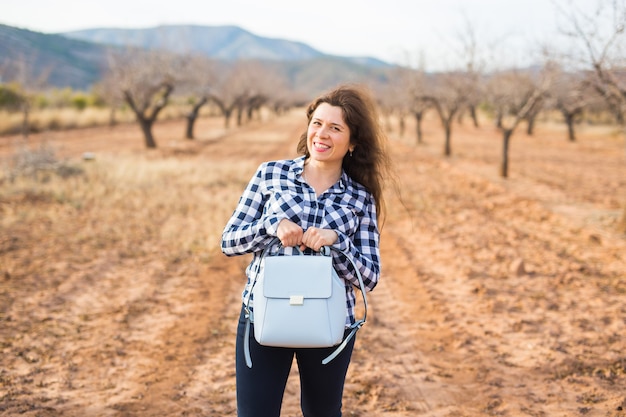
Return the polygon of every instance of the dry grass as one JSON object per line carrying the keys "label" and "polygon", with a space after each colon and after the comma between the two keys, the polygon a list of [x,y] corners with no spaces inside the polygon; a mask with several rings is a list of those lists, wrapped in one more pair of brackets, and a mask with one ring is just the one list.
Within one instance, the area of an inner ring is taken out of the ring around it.
{"label": "dry grass", "polygon": [[[70,165],[56,160],[49,148],[45,151],[47,166],[40,166],[37,175],[12,175],[12,181],[6,181],[0,192],[0,227],[6,236],[18,236],[25,225],[32,227],[47,227],[50,238],[76,248],[75,254],[82,253],[87,257],[101,249],[114,250],[124,257],[130,258],[141,257],[160,251],[173,262],[190,257],[200,261],[208,259],[210,252],[216,250],[224,220],[229,215],[241,190],[239,186],[229,187],[239,167],[229,163],[208,166],[200,159],[157,158],[141,155],[104,156],[93,161],[73,162],[74,175],[67,176],[57,167]],[[5,259],[4,269],[11,275],[22,269],[22,259]],[[38,164],[36,155],[44,151],[32,151],[31,163]]]}
{"label": "dry grass", "polygon": [[[105,126],[110,123],[111,111],[109,108],[97,107],[89,107],[83,110],[79,110],[74,108],[48,108],[32,110],[29,116],[30,132],[41,132],[49,130],[60,130],[101,126]],[[22,112],[9,112],[2,110],[0,113],[0,135],[18,134],[22,132],[23,116]],[[167,120],[180,118],[188,109],[181,105],[172,105],[165,108],[159,117],[159,120]],[[127,123],[135,121],[135,116],[132,111],[126,108],[122,108],[115,112],[115,119],[117,123]]]}

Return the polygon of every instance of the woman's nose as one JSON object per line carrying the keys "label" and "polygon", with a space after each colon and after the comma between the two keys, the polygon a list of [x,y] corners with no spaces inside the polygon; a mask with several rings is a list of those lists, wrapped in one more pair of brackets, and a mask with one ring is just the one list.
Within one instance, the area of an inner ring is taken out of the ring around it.
{"label": "woman's nose", "polygon": [[318,130],[317,133],[319,137],[326,137],[328,133],[328,129],[326,126],[322,125]]}

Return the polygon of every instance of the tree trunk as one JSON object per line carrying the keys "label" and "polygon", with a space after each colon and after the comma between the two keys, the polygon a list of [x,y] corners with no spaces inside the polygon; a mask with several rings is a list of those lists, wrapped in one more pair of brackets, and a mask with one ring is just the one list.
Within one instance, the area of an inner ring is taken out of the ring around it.
{"label": "tree trunk", "polygon": [[445,137],[445,142],[444,155],[447,157],[451,156],[451,142],[452,118],[451,118],[444,123]]}
{"label": "tree trunk", "polygon": [[186,116],[187,120],[185,138],[191,140],[195,139],[194,138],[194,133],[193,133],[195,122],[197,118],[197,115],[191,112]]}
{"label": "tree trunk", "polygon": [[474,105],[470,106],[470,115],[473,122],[473,124],[475,128],[479,128],[479,124],[477,115],[476,106],[472,106]]}
{"label": "tree trunk", "polygon": [[187,116],[187,121],[186,132],[185,137],[190,140],[194,139],[194,132],[193,134],[195,123],[199,114],[199,112],[202,106],[207,103],[208,99],[207,97],[203,97],[199,102],[194,105],[190,111]]}
{"label": "tree trunk", "polygon": [[[137,105],[130,90],[124,90],[123,92],[125,101],[133,111],[144,135],[144,141],[147,148],[152,149],[157,147],[152,131],[153,124],[161,110],[167,105],[169,96],[173,90],[173,84],[165,83],[161,85],[162,94],[157,103],[153,104],[151,110],[149,103],[143,103],[141,106]],[[150,116],[145,116],[147,112]]]}
{"label": "tree trunk", "polygon": [[[621,220],[619,225],[619,229],[622,233],[626,233],[626,208],[625,206],[622,212],[622,220]],[[624,142],[626,145],[626,123],[622,123],[622,135],[624,138]],[[624,118],[622,114],[622,119]],[[623,109],[626,110],[626,108]]]}
{"label": "tree trunk", "polygon": [[621,110],[614,113],[616,113],[616,120],[619,125],[621,125],[625,124],[624,115]]}
{"label": "tree trunk", "polygon": [[237,119],[236,117],[238,127],[241,127],[243,123],[243,117],[244,109],[241,107],[237,107]]}
{"label": "tree trunk", "polygon": [[138,118],[139,123],[142,131],[144,135],[144,139],[146,147],[150,149],[158,148],[152,132],[153,120],[146,118]]}
{"label": "tree trunk", "polygon": [[565,120],[567,125],[568,131],[568,138],[570,142],[574,142],[576,140],[575,136],[574,121],[574,115],[570,113],[566,114],[565,115]]}
{"label": "tree trunk", "polygon": [[532,115],[528,117],[527,118],[527,135],[532,136],[534,133],[534,129],[535,125],[536,115]]}
{"label": "tree trunk", "polygon": [[227,130],[230,126],[230,119],[232,114],[232,110],[223,110],[224,120],[225,118],[225,124],[224,126]]}
{"label": "tree trunk", "polygon": [[496,126],[498,129],[502,129],[503,127],[503,118],[504,116],[502,112],[498,112],[496,115]]}
{"label": "tree trunk", "polygon": [[501,165],[500,174],[503,178],[508,178],[509,152],[509,148],[510,140],[514,129],[503,129],[503,148]]}
{"label": "tree trunk", "polygon": [[109,126],[112,127],[116,125],[117,124],[116,117],[116,109],[113,105],[113,107],[111,107],[109,114]]}
{"label": "tree trunk", "polygon": [[30,109],[28,104],[24,104],[23,109],[22,133],[24,139],[28,139],[30,131],[30,124],[29,119]]}
{"label": "tree trunk", "polygon": [[423,112],[415,112],[414,115],[416,122],[416,129],[417,141],[418,145],[423,143],[422,122],[423,116]]}

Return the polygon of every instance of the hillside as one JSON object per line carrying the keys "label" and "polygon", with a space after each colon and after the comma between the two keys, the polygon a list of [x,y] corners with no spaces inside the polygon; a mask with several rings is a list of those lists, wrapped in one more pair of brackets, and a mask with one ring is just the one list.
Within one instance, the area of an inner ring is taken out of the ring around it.
{"label": "hillside", "polygon": [[180,53],[202,54],[216,59],[233,60],[237,59],[290,60],[310,59],[320,57],[324,54],[303,43],[284,40],[260,37],[236,26],[207,26],[181,25],[179,26],[161,26],[152,28],[138,29],[99,28],[61,33],[61,35],[74,39],[103,44],[123,46],[134,46],[149,49],[157,49]]}
{"label": "hillside", "polygon": [[304,43],[282,39],[262,37],[236,26],[163,25],[158,27],[138,29],[98,28],[67,32],[60,34],[70,38],[103,44],[122,46],[133,46],[148,49],[160,49],[178,53],[199,53],[217,59],[227,60],[250,59],[285,61],[299,61],[320,58],[333,58],[353,64],[376,67],[389,67],[388,63],[372,57],[352,57],[332,56],[317,50]]}
{"label": "hillside", "polygon": [[78,89],[84,88],[97,81],[105,67],[107,47],[89,42],[75,39],[70,39],[60,35],[46,34],[8,26],[0,24],[0,72],[0,81],[25,80],[28,85],[40,80],[47,84],[58,87],[70,87]]}
{"label": "hillside", "polygon": [[299,91],[318,91],[343,81],[357,81],[363,76],[378,78],[383,77],[390,65],[377,59],[366,57],[344,57],[327,55],[305,44],[281,39],[264,38],[234,26],[209,27],[188,25],[176,26],[164,26],[146,29],[91,29],[60,34],[46,34],[0,24],[0,81],[9,81],[23,79],[16,69],[8,70],[2,68],[15,68],[17,62],[26,62],[28,70],[27,79],[39,79],[49,71],[49,76],[43,77],[49,86],[61,88],[89,89],[105,72],[107,50],[122,46],[132,46],[147,49],[160,49],[182,54],[193,53],[220,60],[259,59],[278,67],[279,71],[288,73],[292,85],[297,85]]}

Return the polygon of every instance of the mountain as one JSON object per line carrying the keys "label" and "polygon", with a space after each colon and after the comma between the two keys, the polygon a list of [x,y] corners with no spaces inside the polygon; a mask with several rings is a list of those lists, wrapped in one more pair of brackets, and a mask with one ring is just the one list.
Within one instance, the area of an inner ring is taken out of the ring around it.
{"label": "mountain", "polygon": [[[393,66],[383,61],[369,57],[344,57],[325,54],[303,43],[286,40],[260,37],[236,26],[207,26],[185,25],[166,26],[144,29],[91,29],[55,34],[46,34],[0,24],[0,82],[23,79],[32,80],[43,77],[49,86],[88,89],[99,80],[106,69],[107,51],[125,46],[165,50],[183,54],[188,53],[201,54],[214,59],[229,61],[244,59],[258,59],[281,68],[281,73],[287,73],[292,85],[297,85],[299,90],[318,91],[343,81],[348,82],[360,81],[364,77],[384,78],[386,71]],[[28,68],[26,73],[18,68]]]}
{"label": "mountain", "polygon": [[0,24],[0,81],[21,80],[22,84],[30,84],[29,88],[36,88],[31,84],[43,82],[47,84],[60,87],[85,88],[98,80],[106,66],[106,46],[69,38],[59,35],[41,33]]}
{"label": "mountain", "polygon": [[144,29],[129,29],[99,28],[61,33],[70,38],[102,44],[122,46],[133,46],[148,49],[158,49],[181,53],[196,53],[219,59],[230,60],[243,59],[284,60],[296,60],[316,58],[325,55],[304,43],[260,37],[236,26],[214,26],[177,25],[173,26],[162,26]]}
{"label": "mountain", "polygon": [[[226,60],[249,59],[292,61],[320,58],[327,58],[331,56],[319,51],[303,43],[281,39],[261,37],[236,26],[165,25],[152,28],[138,29],[101,28],[60,33],[70,38],[102,44],[121,46],[133,46],[148,49],[162,49],[179,53],[199,53],[213,58]],[[369,66],[389,66],[385,61],[370,57],[335,57],[357,64]]]}

